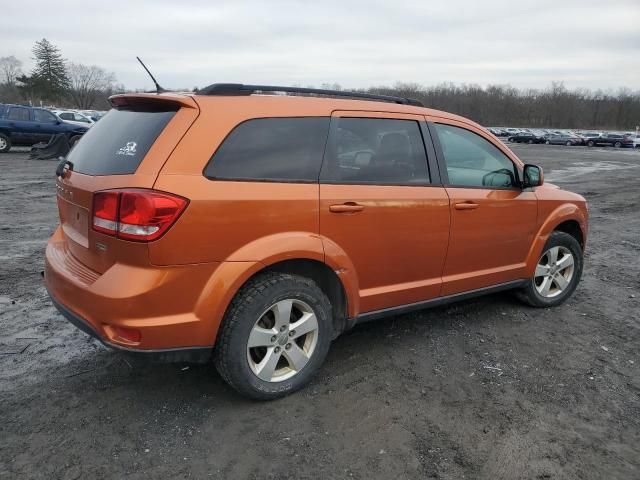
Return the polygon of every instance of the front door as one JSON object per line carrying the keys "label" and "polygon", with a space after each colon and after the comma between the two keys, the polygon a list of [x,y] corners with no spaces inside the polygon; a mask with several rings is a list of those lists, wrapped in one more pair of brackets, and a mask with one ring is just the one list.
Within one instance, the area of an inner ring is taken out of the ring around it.
{"label": "front door", "polygon": [[436,163],[429,168],[421,126],[425,118],[413,115],[350,111],[333,113],[329,139],[323,163],[320,184],[320,231],[327,251],[331,249],[341,251],[349,258],[357,275],[359,286],[360,313],[417,302],[438,296],[441,288],[441,274],[447,247],[449,232],[449,201],[443,186],[431,182],[437,178]]}
{"label": "front door", "polygon": [[442,295],[449,295],[524,278],[526,258],[534,237],[537,220],[537,202],[535,193],[521,189],[516,165],[503,149],[492,143],[487,135],[473,127],[459,122],[447,121],[447,123],[431,123],[431,130],[439,145],[441,173],[450,199],[451,219],[451,234],[446,262],[444,267]]}

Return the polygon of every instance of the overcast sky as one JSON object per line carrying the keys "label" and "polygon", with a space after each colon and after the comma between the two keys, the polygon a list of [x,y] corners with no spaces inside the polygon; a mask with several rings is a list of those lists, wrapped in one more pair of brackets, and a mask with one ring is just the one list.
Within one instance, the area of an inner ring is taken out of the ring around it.
{"label": "overcast sky", "polygon": [[519,87],[546,87],[553,81],[564,81],[567,87],[610,88],[627,87],[640,90],[640,0],[544,0],[514,1],[486,0],[407,1],[403,0],[257,1],[225,0],[81,1],[16,0],[3,2],[2,25],[0,29],[0,56],[14,55],[23,61],[26,72],[32,67],[32,43],[44,37],[56,44],[69,61],[99,65],[115,73],[118,81],[129,88],[152,88],[151,82],[134,59],[139,54],[163,86],[191,88],[217,82],[257,83],[314,86],[333,82],[351,88],[393,84],[399,81],[431,85],[443,82],[490,84],[509,84]]}

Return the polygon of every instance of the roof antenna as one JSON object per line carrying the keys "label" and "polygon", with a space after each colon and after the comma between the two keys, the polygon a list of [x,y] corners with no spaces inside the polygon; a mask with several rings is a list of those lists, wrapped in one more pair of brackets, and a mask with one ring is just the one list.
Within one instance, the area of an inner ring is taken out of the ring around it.
{"label": "roof antenna", "polygon": [[148,74],[154,83],[156,88],[156,93],[161,94],[159,93],[168,92],[162,87],[161,87],[149,70],[139,57],[136,57],[139,62]]}

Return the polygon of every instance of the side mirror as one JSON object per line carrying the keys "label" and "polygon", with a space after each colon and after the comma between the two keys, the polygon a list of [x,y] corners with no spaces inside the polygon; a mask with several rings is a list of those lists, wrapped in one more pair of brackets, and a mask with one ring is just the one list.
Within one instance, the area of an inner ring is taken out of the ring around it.
{"label": "side mirror", "polygon": [[533,187],[540,186],[544,183],[544,176],[542,168],[539,166],[531,164],[525,164],[523,172],[523,188],[529,188]]}

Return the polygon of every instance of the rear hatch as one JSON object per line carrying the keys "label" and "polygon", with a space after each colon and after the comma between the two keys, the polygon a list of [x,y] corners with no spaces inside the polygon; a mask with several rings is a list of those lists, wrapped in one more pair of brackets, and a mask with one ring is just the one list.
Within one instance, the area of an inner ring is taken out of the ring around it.
{"label": "rear hatch", "polygon": [[68,166],[63,175],[57,178],[57,200],[62,230],[69,253],[86,266],[101,274],[116,262],[144,265],[148,263],[148,249],[146,243],[127,240],[96,231],[92,227],[94,194],[99,191],[114,189],[151,189],[163,165],[198,115],[197,105],[190,97],[170,94],[148,95],[112,96],[113,109],[87,132],[67,156]]}

